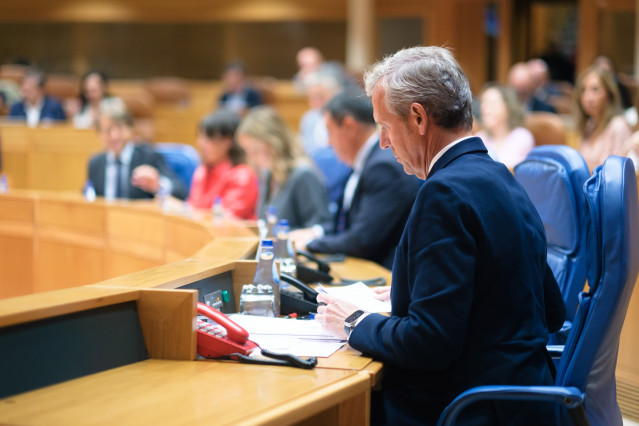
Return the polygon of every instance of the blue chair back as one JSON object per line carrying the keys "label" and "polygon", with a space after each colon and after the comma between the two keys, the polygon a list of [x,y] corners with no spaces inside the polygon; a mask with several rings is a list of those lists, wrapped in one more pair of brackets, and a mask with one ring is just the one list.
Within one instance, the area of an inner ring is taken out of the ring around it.
{"label": "blue chair back", "polygon": [[561,291],[566,307],[566,320],[571,321],[577,309],[578,295],[584,288],[587,272],[586,242],[589,220],[586,209],[586,202],[583,192],[583,186],[590,175],[588,167],[582,156],[575,150],[567,146],[553,145],[535,147],[523,162],[514,168],[515,177],[524,188],[535,206],[544,225],[547,241],[547,260]]}
{"label": "blue chair back", "polygon": [[187,189],[190,189],[193,174],[200,163],[200,158],[196,149],[192,146],[187,144],[173,143],[156,143],[154,146],[155,150],[162,155],[165,161],[178,178],[182,180],[186,186]]}
{"label": "blue chair back", "polygon": [[579,294],[579,306],[573,322],[572,329],[562,355],[555,384],[566,387],[576,387],[585,393],[584,407],[591,425],[622,425],[622,418],[616,398],[615,372],[620,334],[639,269],[639,206],[635,171],[632,161],[627,158],[611,156],[600,166],[595,169],[592,177],[583,185],[590,213],[592,231],[588,243],[589,266],[588,271],[589,291]]}

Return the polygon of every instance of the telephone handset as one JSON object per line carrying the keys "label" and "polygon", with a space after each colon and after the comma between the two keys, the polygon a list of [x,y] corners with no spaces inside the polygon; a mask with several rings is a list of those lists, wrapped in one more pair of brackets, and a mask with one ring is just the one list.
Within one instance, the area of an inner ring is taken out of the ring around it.
{"label": "telephone handset", "polygon": [[262,349],[254,342],[248,340],[248,332],[230,319],[224,314],[216,309],[198,302],[197,307],[198,313],[214,321],[216,325],[198,319],[197,342],[197,353],[206,358],[217,358],[224,357],[238,360],[244,363],[279,366],[288,366],[306,369],[313,369],[317,364],[316,356],[305,359],[289,354],[277,353]]}
{"label": "telephone handset", "polygon": [[285,282],[295,287],[301,291],[302,298],[299,298],[299,294],[290,293],[286,291],[281,291],[281,306],[280,311],[284,316],[292,313],[296,313],[301,315],[305,315],[318,312],[317,311],[318,304],[316,300],[318,292],[299,280],[296,279],[286,274],[281,274],[280,277],[281,282]]}
{"label": "telephone handset", "polygon": [[197,303],[197,312],[215,322],[217,326],[209,322],[198,320],[197,341],[197,353],[204,357],[213,358],[236,354],[248,355],[253,350],[259,346],[248,339],[248,332],[230,319],[224,314],[218,310],[201,303]]}
{"label": "telephone handset", "polygon": [[297,276],[299,280],[305,283],[315,283],[319,282],[324,283],[329,283],[333,281],[333,277],[329,274],[330,270],[330,266],[325,262],[319,259],[307,251],[297,250],[296,255],[304,257],[313,262],[317,265],[317,269],[311,268],[300,263],[296,265]]}

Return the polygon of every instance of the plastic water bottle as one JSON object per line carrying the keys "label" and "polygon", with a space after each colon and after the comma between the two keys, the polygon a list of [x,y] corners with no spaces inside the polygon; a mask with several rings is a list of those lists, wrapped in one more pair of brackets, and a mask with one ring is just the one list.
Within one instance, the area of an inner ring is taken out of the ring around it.
{"label": "plastic water bottle", "polygon": [[211,211],[214,223],[219,223],[224,217],[224,212],[222,204],[222,199],[220,196],[216,196]]}
{"label": "plastic water bottle", "polygon": [[1,175],[0,176],[0,194],[4,194],[8,193],[8,180],[7,175],[3,174]]}
{"label": "plastic water bottle", "polygon": [[[275,256],[276,261],[280,261],[280,272],[291,276],[296,277],[296,268],[295,255],[292,244],[288,237],[289,231],[289,222],[285,219],[281,219],[278,224],[277,231],[277,238]],[[286,286],[282,283],[282,289]]]}
{"label": "plastic water bottle", "polygon": [[274,261],[273,244],[272,240],[263,240],[261,244],[260,255],[257,266],[255,277],[252,284],[244,285],[240,296],[240,313],[245,314],[261,316],[275,317],[279,316],[280,308],[280,290],[279,277],[276,266]]}
{"label": "plastic water bottle", "polygon": [[169,189],[162,185],[161,184],[156,194],[156,198],[159,205],[162,210],[168,210],[169,208],[169,198],[170,194]]}
{"label": "plastic water bottle", "polygon": [[[267,239],[273,241],[275,246],[277,240],[276,231],[277,222],[276,207],[272,205],[268,205],[266,209],[265,215],[266,219],[265,221],[262,220],[258,221],[260,240],[265,240]],[[256,260],[260,260],[260,256],[261,244],[256,253]]]}
{"label": "plastic water bottle", "polygon": [[83,196],[86,201],[91,202],[95,201],[96,197],[96,192],[91,180],[87,180],[84,186],[83,191]]}
{"label": "plastic water bottle", "polygon": [[276,232],[276,227],[278,219],[277,216],[276,207],[271,205],[266,208],[266,231],[263,239],[271,239],[274,243],[277,239]]}

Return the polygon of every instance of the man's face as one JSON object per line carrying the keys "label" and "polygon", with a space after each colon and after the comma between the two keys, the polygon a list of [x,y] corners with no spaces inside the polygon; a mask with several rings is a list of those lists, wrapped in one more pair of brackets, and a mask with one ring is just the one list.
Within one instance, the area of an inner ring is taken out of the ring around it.
{"label": "man's face", "polygon": [[398,162],[402,164],[406,173],[425,179],[419,150],[420,144],[418,140],[418,134],[410,130],[408,123],[392,112],[388,109],[384,98],[385,94],[384,90],[378,85],[373,92],[372,101],[374,109],[374,118],[381,128],[380,141],[380,147],[383,149],[391,148]]}
{"label": "man's face", "polygon": [[98,122],[98,131],[101,138],[105,144],[107,150],[111,152],[115,155],[119,155],[122,150],[131,136],[130,129],[124,124],[115,122],[114,120],[106,116],[100,116]]}
{"label": "man's face", "polygon": [[348,117],[345,117],[340,125],[328,112],[324,112],[324,118],[328,133],[329,143],[333,148],[338,158],[347,165],[352,166],[354,162],[358,149],[356,143],[353,139],[354,133],[352,128],[345,122]]}
{"label": "man's face", "polygon": [[43,95],[43,90],[39,87],[37,78],[32,77],[28,77],[23,80],[22,87],[21,86],[23,98],[30,104],[35,104]]}

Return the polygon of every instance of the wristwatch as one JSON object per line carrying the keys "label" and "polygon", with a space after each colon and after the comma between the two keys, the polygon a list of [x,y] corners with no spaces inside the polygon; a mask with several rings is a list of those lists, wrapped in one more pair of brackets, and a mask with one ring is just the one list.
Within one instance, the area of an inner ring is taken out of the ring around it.
{"label": "wristwatch", "polygon": [[354,329],[358,319],[365,313],[363,310],[356,310],[344,320],[344,328],[347,338],[349,337],[353,329]]}

